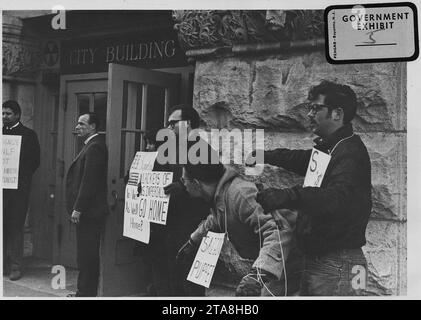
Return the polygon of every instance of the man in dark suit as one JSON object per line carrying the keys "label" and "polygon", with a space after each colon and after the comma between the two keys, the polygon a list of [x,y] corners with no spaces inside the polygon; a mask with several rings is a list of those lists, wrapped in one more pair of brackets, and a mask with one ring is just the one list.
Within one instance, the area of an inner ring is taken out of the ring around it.
{"label": "man in dark suit", "polygon": [[108,212],[107,195],[107,176],[108,154],[106,146],[102,138],[97,132],[99,125],[99,121],[98,116],[94,113],[88,113],[80,116],[76,127],[77,136],[84,141],[84,146],[71,165],[68,171],[66,179],[66,201],[68,213],[71,215],[71,221],[76,224],[77,236],[77,261],[79,272],[77,290],[76,294],[71,296],[81,297],[96,296],[97,292],[99,275],[99,255],[100,237],[105,218]]}
{"label": "man in dark suit", "polygon": [[27,215],[32,175],[40,165],[40,147],[36,133],[32,130],[22,125],[20,121],[21,113],[21,109],[19,105],[16,101],[10,100],[3,103],[2,107],[3,125],[3,135],[14,135],[22,137],[21,143],[18,178],[18,189],[3,189],[3,253],[4,257],[3,262],[3,269],[5,275],[9,274],[10,280],[17,280],[22,277],[23,238],[24,223]]}

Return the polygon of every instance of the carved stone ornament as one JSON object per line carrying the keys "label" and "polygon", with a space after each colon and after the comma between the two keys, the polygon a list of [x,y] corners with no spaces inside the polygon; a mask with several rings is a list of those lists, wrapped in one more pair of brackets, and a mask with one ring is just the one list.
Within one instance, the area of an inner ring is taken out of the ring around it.
{"label": "carved stone ornament", "polygon": [[235,44],[275,42],[316,39],[324,36],[324,23],[322,10],[270,10],[268,11],[258,10],[178,10],[173,12],[174,27],[178,34],[180,45],[185,50],[231,46]]}
{"label": "carved stone ornament", "polygon": [[8,76],[33,77],[38,70],[41,62],[40,55],[39,51],[32,47],[28,45],[21,43],[15,43],[3,41],[3,75]]}

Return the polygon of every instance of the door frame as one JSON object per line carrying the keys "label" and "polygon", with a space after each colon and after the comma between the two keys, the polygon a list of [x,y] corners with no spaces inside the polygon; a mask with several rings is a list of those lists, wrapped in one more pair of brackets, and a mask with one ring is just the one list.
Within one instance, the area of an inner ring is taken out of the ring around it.
{"label": "door frame", "polygon": [[63,208],[65,211],[65,177],[66,175],[64,162],[65,143],[65,130],[67,130],[69,125],[73,126],[75,124],[70,124],[66,123],[65,118],[67,106],[67,84],[70,82],[85,81],[108,80],[108,72],[103,72],[101,73],[92,73],[82,74],[62,75],[60,78],[59,103],[58,129],[57,142],[57,157],[55,183],[56,181],[56,188],[54,210],[53,241],[53,245],[52,260],[53,264],[59,264],[61,261],[61,252],[59,242],[60,244],[62,232],[59,228],[61,222],[62,212]]}

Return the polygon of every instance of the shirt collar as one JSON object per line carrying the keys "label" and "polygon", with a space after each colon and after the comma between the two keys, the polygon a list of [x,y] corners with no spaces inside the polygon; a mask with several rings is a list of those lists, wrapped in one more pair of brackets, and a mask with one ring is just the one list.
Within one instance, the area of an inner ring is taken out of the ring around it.
{"label": "shirt collar", "polygon": [[84,142],[85,145],[91,140],[95,137],[99,135],[100,134],[96,133],[86,139]]}
{"label": "shirt collar", "polygon": [[330,152],[330,151],[340,140],[348,137],[352,135],[353,133],[353,128],[351,123],[347,123],[349,124],[346,124],[341,127],[324,139],[320,137],[314,139],[317,149],[318,149],[324,152]]}
{"label": "shirt collar", "polygon": [[5,127],[9,130],[10,130],[16,127],[20,124],[20,122],[19,120],[16,124],[10,127]]}

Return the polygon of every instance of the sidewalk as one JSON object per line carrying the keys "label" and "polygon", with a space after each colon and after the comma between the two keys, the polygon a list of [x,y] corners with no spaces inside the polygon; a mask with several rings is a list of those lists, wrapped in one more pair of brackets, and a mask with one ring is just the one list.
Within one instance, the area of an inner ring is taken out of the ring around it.
{"label": "sidewalk", "polygon": [[[61,297],[66,297],[67,294],[76,292],[77,276],[77,270],[73,269],[66,269],[66,289],[53,289],[51,285],[52,280],[56,274],[51,274],[52,265],[44,260],[37,259],[30,257],[24,258],[25,272],[22,278],[16,281],[10,281],[7,276],[3,276],[3,297],[44,297],[48,298]],[[232,288],[228,288],[216,285],[206,290],[206,296],[211,297],[228,297],[234,295],[234,291]]]}
{"label": "sidewalk", "polygon": [[52,264],[42,260],[29,257],[24,259],[25,270],[22,278],[16,281],[10,281],[7,276],[3,276],[3,297],[65,297],[67,294],[76,292],[77,271],[73,269],[66,269],[66,289],[53,289],[51,284],[53,279],[56,274],[51,274]]}

